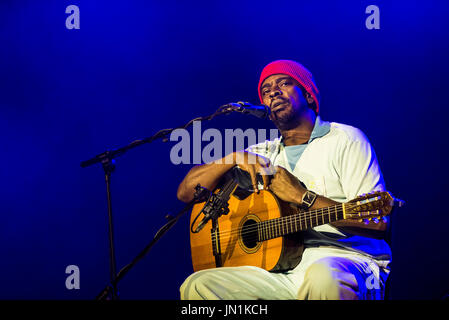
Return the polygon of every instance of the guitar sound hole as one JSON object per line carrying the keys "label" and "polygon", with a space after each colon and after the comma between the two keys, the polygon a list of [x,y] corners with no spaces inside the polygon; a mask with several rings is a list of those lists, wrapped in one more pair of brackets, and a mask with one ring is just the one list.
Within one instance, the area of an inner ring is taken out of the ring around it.
{"label": "guitar sound hole", "polygon": [[245,221],[242,227],[241,233],[241,237],[243,245],[248,248],[251,249],[256,247],[258,243],[258,234],[257,221],[249,219],[250,220]]}

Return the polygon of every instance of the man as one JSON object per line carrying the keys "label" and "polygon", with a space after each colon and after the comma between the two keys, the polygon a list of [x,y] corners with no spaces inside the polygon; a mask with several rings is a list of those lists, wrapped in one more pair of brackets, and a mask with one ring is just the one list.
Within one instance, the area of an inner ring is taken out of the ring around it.
{"label": "man", "polygon": [[[277,60],[267,65],[262,71],[258,88],[261,102],[271,108],[270,118],[281,132],[281,138],[251,146],[247,150],[235,152],[226,156],[222,161],[197,166],[191,169],[178,188],[178,199],[187,202],[193,199],[194,187],[199,183],[212,191],[225,173],[236,165],[250,174],[254,191],[263,188],[269,190],[282,200],[294,203],[308,210],[326,207],[351,200],[361,194],[385,190],[383,178],[374,152],[368,140],[360,130],[347,125],[325,122],[319,117],[320,95],[311,73],[301,64],[288,60]],[[382,299],[391,255],[390,249],[382,237],[387,228],[387,221],[366,224],[362,222],[343,220],[304,231],[305,247],[300,264],[293,269],[282,273],[275,273],[251,266],[217,268],[199,271],[188,277],[180,289],[182,299]],[[276,169],[272,179],[268,179],[267,170],[271,165]],[[257,184],[256,173],[262,174],[264,186]]]}

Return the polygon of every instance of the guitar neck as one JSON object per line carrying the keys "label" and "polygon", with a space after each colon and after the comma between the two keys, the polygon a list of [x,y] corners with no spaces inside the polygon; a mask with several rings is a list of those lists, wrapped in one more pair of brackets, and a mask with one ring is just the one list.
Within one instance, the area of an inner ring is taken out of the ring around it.
{"label": "guitar neck", "polygon": [[344,219],[345,213],[345,204],[337,204],[337,205],[305,212],[300,212],[300,213],[260,222],[258,227],[259,235],[259,240],[262,241],[271,239],[312,228],[317,226],[333,222]]}

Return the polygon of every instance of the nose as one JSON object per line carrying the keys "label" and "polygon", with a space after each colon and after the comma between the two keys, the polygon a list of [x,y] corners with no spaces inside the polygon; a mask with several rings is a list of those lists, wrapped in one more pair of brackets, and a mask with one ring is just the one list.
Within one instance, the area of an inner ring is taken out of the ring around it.
{"label": "nose", "polygon": [[282,95],[282,93],[280,89],[278,87],[277,89],[272,91],[270,94],[270,98],[272,99],[279,95]]}

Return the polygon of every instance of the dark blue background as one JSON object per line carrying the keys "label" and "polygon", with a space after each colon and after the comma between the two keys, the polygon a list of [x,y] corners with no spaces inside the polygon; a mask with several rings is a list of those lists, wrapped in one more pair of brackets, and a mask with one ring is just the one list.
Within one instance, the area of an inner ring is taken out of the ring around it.
{"label": "dark blue background", "polygon": [[[408,203],[405,208],[396,212],[392,239],[394,262],[391,286],[392,299],[438,299],[449,292],[447,235],[449,218],[445,204],[448,188],[447,149],[449,21],[449,4],[444,1],[287,1],[279,2],[200,1],[25,1],[0,0],[0,129],[2,153],[0,163],[0,299],[93,299],[109,281],[107,218],[104,177],[100,165],[82,169],[80,162],[108,149],[122,146],[136,139],[150,136],[160,129],[178,126],[195,117],[210,114],[222,104],[242,100],[257,102],[257,82],[262,66],[275,59],[294,59],[304,64],[313,72],[322,96],[321,115],[323,119],[352,125],[364,130],[375,149],[389,190]],[[130,261],[150,240],[162,224],[166,213],[174,213],[183,206],[176,198],[176,188],[191,165],[172,165],[169,154],[174,143],[157,141],[129,152],[118,160],[112,183],[117,262],[119,269]],[[187,214],[119,284],[122,299],[179,299],[178,286],[192,272]],[[203,128],[272,128],[268,121],[237,114],[203,123]],[[80,266],[81,290],[67,290],[65,268],[71,264]],[[67,30],[65,8],[71,4],[79,5],[81,30]],[[365,9],[370,3],[380,7],[380,30],[367,30]]]}

